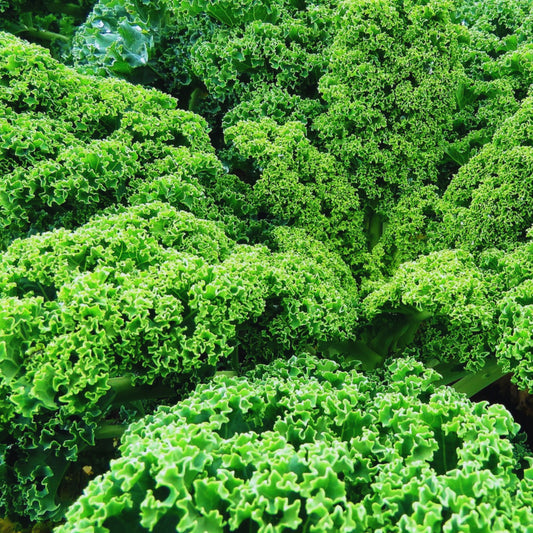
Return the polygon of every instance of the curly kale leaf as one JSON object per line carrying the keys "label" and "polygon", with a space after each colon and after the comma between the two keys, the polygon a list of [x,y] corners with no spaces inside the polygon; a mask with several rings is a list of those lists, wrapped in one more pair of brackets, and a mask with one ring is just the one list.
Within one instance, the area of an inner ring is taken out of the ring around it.
{"label": "curly kale leaf", "polygon": [[0,74],[3,80],[0,89],[0,170],[0,241],[4,247],[13,239],[59,227],[74,228],[87,221],[92,215],[117,205],[139,204],[159,200],[190,211],[201,217],[217,220],[226,219],[234,237],[243,238],[253,225],[242,221],[244,212],[249,212],[246,185],[225,171],[211,146],[206,123],[201,117],[178,108],[175,99],[158,91],[145,89],[122,81],[83,76],[52,59],[47,51],[5,34],[0,34]]}
{"label": "curly kale leaf", "polygon": [[114,215],[100,216],[74,231],[62,229],[14,242],[0,257],[0,389],[3,393],[0,427],[4,475],[0,480],[3,510],[33,519],[60,518],[65,506],[55,495],[66,466],[75,461],[83,449],[93,445],[99,427],[117,399],[114,382],[126,378],[140,390],[138,400],[143,398],[143,387],[171,385],[178,390],[218,369],[237,370],[330,340],[345,340],[352,336],[358,313],[356,285],[341,286],[340,278],[349,279],[348,267],[328,258],[323,252],[313,257],[291,248],[273,253],[264,246],[238,245],[224,234],[221,226],[158,202],[125,209]]}
{"label": "curly kale leaf", "polygon": [[494,246],[503,249],[513,249],[518,243],[526,241],[526,232],[533,223],[533,214],[530,207],[533,201],[533,187],[532,172],[533,158],[531,120],[533,113],[533,99],[528,98],[523,101],[518,111],[504,122],[495,134],[493,139],[454,176],[444,194],[439,208],[443,222],[441,232],[432,238],[441,246],[458,246],[477,251]]}
{"label": "curly kale leaf", "polygon": [[124,527],[162,531],[193,531],[199,528],[222,532],[246,528],[262,532],[367,530],[396,531],[403,529],[463,529],[478,527],[516,531],[531,521],[531,486],[533,479],[531,467],[524,470],[514,456],[517,427],[504,407],[470,403],[464,396],[433,384],[438,376],[412,360],[397,360],[383,374],[366,375],[340,367],[337,363],[307,356],[278,362],[240,378],[219,377],[199,388],[186,400],[131,425],[121,444],[121,457],[112,463],[110,471],[91,482],[83,496],[67,511],[67,522],[57,531],[111,531]]}

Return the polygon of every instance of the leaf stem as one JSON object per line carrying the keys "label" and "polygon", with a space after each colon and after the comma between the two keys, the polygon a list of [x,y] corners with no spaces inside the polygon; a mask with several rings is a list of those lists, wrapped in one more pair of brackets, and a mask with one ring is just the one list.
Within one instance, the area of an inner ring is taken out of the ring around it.
{"label": "leaf stem", "polygon": [[20,33],[28,36],[33,38],[52,42],[50,41],[58,40],[67,43],[71,42],[69,38],[61,34],[46,30],[40,30],[33,28],[27,28],[20,31]]}
{"label": "leaf stem", "polygon": [[123,434],[127,428],[127,425],[113,424],[104,424],[97,429],[95,433],[95,439],[98,440],[114,438],[120,438]]}
{"label": "leaf stem", "polygon": [[502,377],[506,374],[498,365],[497,360],[492,360],[487,362],[481,370],[477,372],[473,372],[456,382],[451,386],[457,391],[466,394],[468,398],[470,398],[482,390]]}
{"label": "leaf stem", "polygon": [[117,377],[115,378],[110,378],[108,382],[114,394],[112,404],[117,405],[129,402],[145,399],[152,399],[176,396],[178,392],[173,388],[161,384],[153,385],[149,385],[133,386],[131,377]]}

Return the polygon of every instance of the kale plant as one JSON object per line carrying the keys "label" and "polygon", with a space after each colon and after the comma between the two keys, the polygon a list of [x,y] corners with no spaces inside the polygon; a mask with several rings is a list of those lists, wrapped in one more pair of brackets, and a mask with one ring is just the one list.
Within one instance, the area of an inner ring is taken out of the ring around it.
{"label": "kale plant", "polygon": [[518,427],[502,406],[470,403],[464,396],[434,383],[439,376],[411,359],[395,360],[385,371],[366,375],[329,360],[303,356],[261,367],[242,377],[216,377],[208,384],[200,386],[186,399],[171,407],[166,407],[132,425],[123,438],[120,458],[112,462],[110,471],[91,482],[80,499],[67,511],[67,522],[56,532],[111,532],[123,530],[160,532],[227,531],[287,532],[387,531],[523,531],[532,523],[533,456],[522,456],[517,438]]}
{"label": "kale plant", "polygon": [[244,230],[244,223],[239,224],[236,215],[245,210],[246,187],[225,171],[211,146],[205,121],[201,117],[178,108],[176,99],[157,91],[144,89],[121,81],[82,76],[51,58],[48,52],[39,47],[26,44],[7,34],[0,34],[0,72],[3,82],[0,92],[0,132],[0,244],[5,246],[14,239],[54,228],[74,228],[105,208],[161,200],[205,218],[220,220],[227,214],[230,228],[235,235]]}
{"label": "kale plant", "polygon": [[342,341],[351,337],[356,321],[356,287],[340,286],[337,265],[324,256],[306,257],[294,251],[272,253],[264,246],[237,245],[215,224],[158,202],[129,208],[114,216],[100,216],[74,232],[62,229],[14,242],[0,258],[0,290],[1,330],[0,335],[1,449],[0,507],[33,518],[60,518],[65,506],[55,495],[65,470],[88,444],[94,446],[98,431],[110,409],[117,406],[117,383],[141,387],[138,398],[152,394],[150,386],[163,386],[163,396],[189,382],[223,369],[235,371],[330,340]]}
{"label": "kale plant", "polygon": [[[0,509],[20,520],[61,519],[79,492],[67,490],[69,473],[102,449],[109,453],[130,422],[118,459],[69,512],[63,531],[192,530],[313,531],[364,530],[524,531],[531,521],[531,476],[516,427],[503,408],[470,403],[466,398],[507,372],[522,391],[533,387],[533,180],[533,94],[533,17],[529,0],[180,0],[99,0],[77,30],[70,49],[77,71],[60,63],[45,50],[4,32],[0,38]],[[0,11],[12,22],[25,4],[0,2]]]}

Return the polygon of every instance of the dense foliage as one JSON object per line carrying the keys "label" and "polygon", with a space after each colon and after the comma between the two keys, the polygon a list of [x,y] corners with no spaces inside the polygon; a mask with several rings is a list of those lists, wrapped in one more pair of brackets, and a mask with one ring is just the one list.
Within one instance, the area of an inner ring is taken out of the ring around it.
{"label": "dense foliage", "polygon": [[[178,108],[174,98],[153,90],[146,90],[123,82],[81,76],[55,61],[41,48],[29,46],[5,34],[0,36],[0,73],[6,89],[0,92],[0,126],[2,134],[0,158],[0,212],[1,218],[0,243],[5,245],[15,238],[58,227],[70,228],[87,221],[90,216],[109,206],[162,200],[206,218],[224,219],[245,210],[236,180],[226,175],[210,144],[205,121],[198,116]],[[240,231],[245,224],[236,222],[229,225],[234,233]]]}
{"label": "dense foliage", "polygon": [[[2,408],[0,449],[6,478],[0,481],[2,504],[21,512],[29,508],[33,517],[61,512],[54,499],[63,466],[76,459],[81,447],[93,442],[99,424],[111,408],[113,378],[131,376],[134,385],[170,384],[204,374],[214,368],[236,368],[248,364],[255,349],[260,355],[254,362],[293,352],[321,340],[350,338],[356,318],[353,312],[356,290],[340,286],[335,268],[326,258],[307,258],[295,252],[272,253],[262,246],[236,245],[212,222],[204,221],[160,203],[150,203],[113,216],[100,217],[73,232],[61,230],[12,243],[0,260],[0,305],[2,309],[2,330],[0,335]],[[17,478],[17,488],[10,485]]]}
{"label": "dense foliage", "polygon": [[[83,523],[87,531],[158,530],[192,531],[194,521],[214,530],[302,531],[375,530],[524,531],[531,522],[531,476],[516,427],[503,409],[472,404],[456,391],[471,395],[507,372],[521,390],[533,389],[533,13],[529,0],[156,0],[112,0],[60,2],[0,2],[0,118],[0,512],[22,521],[60,520],[81,491],[68,481],[85,464],[106,471],[108,458],[123,454],[68,513],[67,532]],[[132,422],[119,451],[112,445]]]}
{"label": "dense foliage", "polygon": [[[250,202],[272,223],[296,225],[323,235],[356,271],[375,276],[376,270],[389,272],[402,262],[435,249],[432,239],[442,231],[434,222],[445,220],[458,208],[451,177],[490,140],[502,121],[517,111],[531,84],[533,19],[527,1],[464,2],[448,0],[417,1],[365,0],[305,2],[287,1],[243,3],[239,1],[138,3],[101,0],[76,35],[76,64],[90,72],[111,73],[136,79],[136,67],[126,73],[113,66],[132,57],[117,28],[105,28],[109,46],[93,43],[105,21],[134,20],[144,37],[159,35],[161,40],[147,47],[146,61],[162,77],[153,83],[173,92],[184,105],[205,115],[217,134],[215,142],[225,163],[254,188]],[[449,204],[443,213],[438,199],[444,195]],[[459,238],[456,230],[440,248]],[[524,215],[526,225],[533,223],[530,213]],[[116,14],[119,5],[128,15]]]}
{"label": "dense foliage", "polygon": [[517,425],[501,406],[474,405],[450,389],[434,386],[436,375],[412,360],[396,360],[383,375],[366,376],[356,371],[345,371],[332,361],[301,357],[259,368],[243,378],[216,377],[210,384],[198,387],[187,399],[133,424],[122,440],[121,458],[113,462],[109,472],[91,482],[83,496],[67,513],[67,522],[57,532],[98,533],[113,531],[238,531],[265,532],[302,531],[319,533],[345,531],[526,531],[533,521],[533,473],[516,442]]}

